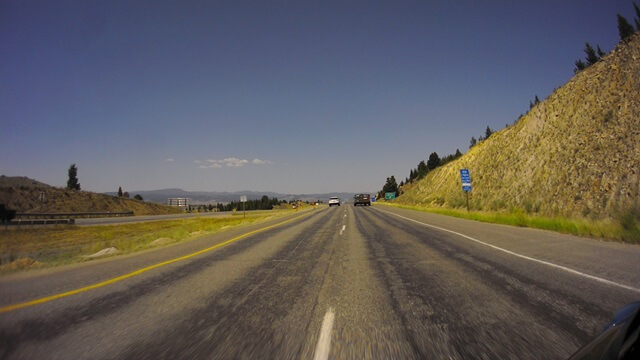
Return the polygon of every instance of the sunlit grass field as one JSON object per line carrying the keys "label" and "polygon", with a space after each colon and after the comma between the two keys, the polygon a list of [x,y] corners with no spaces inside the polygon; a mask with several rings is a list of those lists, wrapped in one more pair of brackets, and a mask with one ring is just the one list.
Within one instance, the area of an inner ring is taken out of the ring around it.
{"label": "sunlit grass field", "polygon": [[640,244],[640,230],[637,223],[634,219],[621,221],[572,219],[561,217],[552,217],[529,214],[522,210],[517,209],[509,212],[467,211],[463,209],[454,209],[438,208],[414,205],[406,205],[387,202],[377,202],[376,205],[390,206],[450,216],[460,218],[484,222],[542,229],[580,236]]}
{"label": "sunlit grass field", "polygon": [[115,225],[89,226],[85,227],[75,226],[64,226],[12,229],[0,228],[0,252],[1,256],[0,275],[27,268],[46,267],[85,261],[87,256],[107,248],[114,247],[121,253],[129,253],[157,246],[154,242],[159,239],[162,244],[184,241],[234,228],[251,224],[292,213],[292,210],[275,210],[271,212],[248,213],[245,219],[240,213],[226,217],[196,218]]}

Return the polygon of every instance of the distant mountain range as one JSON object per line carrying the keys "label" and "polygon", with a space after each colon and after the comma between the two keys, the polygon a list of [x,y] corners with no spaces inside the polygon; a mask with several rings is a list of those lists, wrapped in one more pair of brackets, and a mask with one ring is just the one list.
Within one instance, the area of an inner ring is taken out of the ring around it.
{"label": "distant mountain range", "polygon": [[[0,202],[21,212],[35,211],[48,212],[63,212],[78,211],[82,212],[95,211],[124,211],[133,210],[136,215],[164,213],[175,210],[168,207],[160,207],[150,203],[167,204],[167,198],[189,198],[192,205],[226,203],[240,200],[240,196],[245,195],[248,200],[259,199],[266,195],[270,198],[276,198],[289,201],[293,200],[312,201],[320,200],[326,203],[330,197],[336,196],[347,202],[351,201],[356,193],[340,192],[313,194],[285,194],[273,192],[242,191],[232,192],[187,191],[177,188],[173,188],[145,191],[128,191],[131,199],[138,193],[144,198],[144,202],[117,197],[117,192],[110,192],[98,194],[86,191],[70,191],[52,186],[29,178],[16,176],[12,177],[1,175],[0,180]],[[44,196],[44,203],[39,197]]]}
{"label": "distant mountain range", "polygon": [[[330,197],[336,196],[346,201],[350,201],[356,193],[336,192],[332,193],[310,194],[285,194],[273,192],[242,191],[232,192],[216,192],[194,191],[188,191],[177,188],[169,188],[163,189],[147,191],[129,191],[131,197],[139,194],[147,201],[166,204],[168,198],[189,198],[192,205],[205,204],[226,203],[240,200],[240,196],[245,195],[248,200],[259,199],[266,195],[270,198],[276,198],[289,201],[293,200],[312,201],[320,200],[326,203]],[[116,195],[116,192],[107,192],[108,195]]]}

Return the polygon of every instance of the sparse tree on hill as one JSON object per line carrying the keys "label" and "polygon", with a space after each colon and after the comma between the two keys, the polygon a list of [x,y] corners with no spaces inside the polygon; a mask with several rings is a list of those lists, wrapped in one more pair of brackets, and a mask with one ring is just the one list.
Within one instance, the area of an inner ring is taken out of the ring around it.
{"label": "sparse tree on hill", "polygon": [[119,187],[117,195],[118,197],[122,197],[123,196],[123,192],[121,187]]}
{"label": "sparse tree on hill", "polygon": [[584,51],[586,55],[585,59],[586,62],[581,59],[575,62],[575,66],[574,73],[578,74],[577,73],[598,62],[602,57],[606,55],[604,51],[597,45],[595,49],[591,46],[589,42],[586,42]]}
{"label": "sparse tree on hill", "polygon": [[69,168],[68,171],[68,176],[67,189],[72,190],[80,190],[80,183],[78,182],[77,173],[77,168],[76,164],[72,164]]}
{"label": "sparse tree on hill", "polygon": [[[487,139],[491,136],[494,132],[488,125],[485,131],[485,135],[484,138]],[[536,95],[536,99],[537,101],[537,97]]]}
{"label": "sparse tree on hill", "polygon": [[123,195],[124,198],[129,198],[130,196],[129,192],[124,192]]}
{"label": "sparse tree on hill", "polygon": [[395,177],[392,175],[391,177],[387,178],[386,184],[383,188],[383,192],[385,193],[392,192],[396,194],[397,197],[398,195],[398,186]]}
{"label": "sparse tree on hill", "polygon": [[619,35],[621,40],[625,40],[631,36],[635,31],[633,27],[628,21],[628,20],[621,15],[617,13]]}
{"label": "sparse tree on hill", "polygon": [[574,70],[574,74],[576,74],[581,71],[587,68],[587,64],[582,61],[581,59],[580,59],[575,62],[575,66],[576,66]]}
{"label": "sparse tree on hill", "polygon": [[633,2],[634,9],[636,14],[636,18],[634,20],[636,27],[636,31],[640,31],[640,8]]}
{"label": "sparse tree on hill", "polygon": [[430,171],[433,170],[440,165],[440,159],[437,153],[436,152],[432,152],[434,153],[431,153],[427,162],[427,167]]}
{"label": "sparse tree on hill", "polygon": [[593,65],[593,64],[597,63],[600,59],[595,49],[591,46],[589,42],[586,42],[584,51],[586,55],[587,66]]}
{"label": "sparse tree on hill", "polygon": [[458,157],[462,157],[463,154],[461,153],[459,149],[456,149],[455,156],[454,154],[455,159],[460,158]]}
{"label": "sparse tree on hill", "polygon": [[424,177],[428,172],[428,168],[424,160],[421,160],[417,167],[417,179],[420,179]]}
{"label": "sparse tree on hill", "polygon": [[385,193],[389,193],[391,192],[395,193],[396,196],[399,196],[398,187],[397,183],[394,176],[392,175],[391,177],[387,177],[386,182],[380,192],[378,192],[377,197],[379,199],[384,199],[385,197]]}
{"label": "sparse tree on hill", "polygon": [[470,144],[469,149],[470,149],[476,145],[477,144],[477,140],[474,138],[476,137],[472,137],[470,140]]}
{"label": "sparse tree on hill", "polygon": [[143,197],[139,194],[136,194],[134,197],[135,200],[143,201]]}

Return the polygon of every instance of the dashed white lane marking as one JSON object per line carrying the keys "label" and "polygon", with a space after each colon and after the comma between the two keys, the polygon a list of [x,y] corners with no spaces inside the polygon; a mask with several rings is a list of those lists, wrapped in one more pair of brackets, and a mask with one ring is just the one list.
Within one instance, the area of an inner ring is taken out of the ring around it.
{"label": "dashed white lane marking", "polygon": [[346,226],[346,225],[343,225],[342,229],[340,230],[340,234],[341,236],[344,230],[345,232]]}
{"label": "dashed white lane marking", "polygon": [[511,255],[539,263],[577,275],[599,282],[605,284],[615,286],[640,293],[640,288],[638,288],[622,284],[616,282],[580,272],[576,270],[552,263],[516,253],[494,245],[489,244],[464,234],[422,222],[384,210],[378,209],[377,210],[420,224],[424,226],[433,228],[460,236],[467,239],[484,245]]}
{"label": "dashed white lane marking", "polygon": [[320,335],[316,348],[315,353],[314,360],[324,360],[328,359],[331,343],[331,333],[335,315],[333,309],[330,307],[324,317]]}

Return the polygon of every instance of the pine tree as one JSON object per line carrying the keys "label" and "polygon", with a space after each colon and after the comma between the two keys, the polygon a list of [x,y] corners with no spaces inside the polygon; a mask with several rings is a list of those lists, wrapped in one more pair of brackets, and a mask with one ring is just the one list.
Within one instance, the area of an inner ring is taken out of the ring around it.
{"label": "pine tree", "polygon": [[143,197],[139,194],[136,194],[134,197],[134,199],[141,201],[143,201]]}
{"label": "pine tree", "polygon": [[383,188],[379,197],[380,197],[384,198],[384,194],[392,192],[396,194],[397,197],[399,195],[398,190],[398,186],[394,176],[393,175],[390,177],[388,177],[386,182]]}
{"label": "pine tree", "polygon": [[458,148],[457,150],[456,148],[456,152],[454,156],[456,159],[462,156],[463,155]]}
{"label": "pine tree", "polygon": [[470,149],[476,145],[477,144],[477,140],[474,138],[476,137],[472,137],[470,140],[470,144],[469,149]]}
{"label": "pine tree", "polygon": [[574,74],[576,74],[581,71],[585,69],[588,65],[585,63],[580,59],[575,62],[576,69],[575,67],[574,72]]}
{"label": "pine tree", "polygon": [[627,20],[626,18],[619,14],[617,14],[619,35],[621,40],[625,40],[631,36],[635,31],[633,27]]}
{"label": "pine tree", "polygon": [[118,197],[122,197],[123,196],[123,192],[121,187],[119,187],[117,195]]}
{"label": "pine tree", "polygon": [[424,177],[428,172],[428,168],[424,160],[423,160],[418,164],[417,171],[417,179],[420,179]]}
{"label": "pine tree", "polygon": [[540,103],[540,101],[537,95],[536,93],[534,101],[534,105],[536,105]]}
{"label": "pine tree", "polygon": [[601,58],[605,56],[606,54],[599,46],[598,44],[597,46],[597,54],[599,58]]}
{"label": "pine tree", "polygon": [[429,170],[433,170],[439,166],[440,164],[440,159],[437,153],[435,152],[434,152],[430,154],[430,155],[426,165]]}
{"label": "pine tree", "polygon": [[[487,139],[491,136],[494,132],[488,125],[485,131],[485,135],[484,138]],[[537,100],[537,95],[536,98]]]}
{"label": "pine tree", "polygon": [[640,8],[633,2],[634,9],[636,14],[636,18],[634,20],[636,26],[636,30],[639,31],[640,31]]}
{"label": "pine tree", "polygon": [[80,183],[78,182],[77,173],[77,168],[76,164],[72,164],[69,168],[68,171],[68,176],[67,189],[72,190],[80,190]]}
{"label": "pine tree", "polygon": [[584,51],[587,56],[586,55],[587,66],[593,65],[599,61],[599,58],[592,46],[587,42],[586,41]]}

